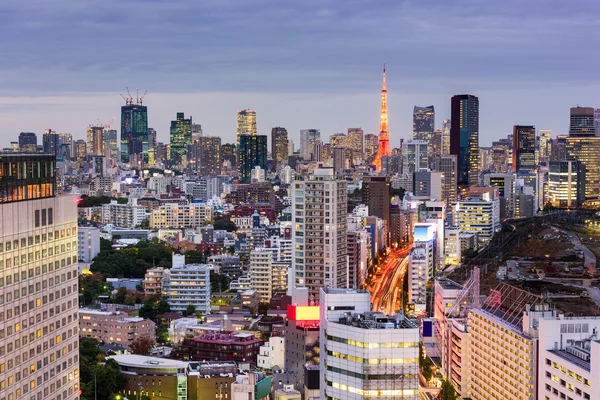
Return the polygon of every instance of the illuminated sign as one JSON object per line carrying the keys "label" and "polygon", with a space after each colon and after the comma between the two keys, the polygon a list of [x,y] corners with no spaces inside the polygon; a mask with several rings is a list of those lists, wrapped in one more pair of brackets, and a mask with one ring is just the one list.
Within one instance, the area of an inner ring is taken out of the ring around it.
{"label": "illuminated sign", "polygon": [[414,227],[414,242],[421,241],[428,241],[433,239],[435,231],[435,226],[431,224],[416,224]]}
{"label": "illuminated sign", "polygon": [[289,319],[295,321],[320,321],[320,306],[303,306],[287,305],[287,314]]}

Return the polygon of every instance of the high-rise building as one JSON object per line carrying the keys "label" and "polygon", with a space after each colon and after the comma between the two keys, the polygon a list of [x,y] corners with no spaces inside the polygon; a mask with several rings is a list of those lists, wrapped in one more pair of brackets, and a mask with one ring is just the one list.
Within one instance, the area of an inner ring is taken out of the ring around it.
{"label": "high-rise building", "polygon": [[186,118],[184,117],[184,113],[178,111],[176,120],[171,121],[170,132],[171,159],[174,164],[181,164],[186,153],[188,144],[192,143],[192,132],[191,128],[192,122],[192,117]]}
{"label": "high-rise building", "polygon": [[237,154],[236,145],[227,143],[221,146],[221,164],[227,161],[230,163],[233,170],[237,169]]}
{"label": "high-rise building", "polygon": [[193,304],[196,308],[196,311],[205,315],[210,314],[210,300],[211,296],[210,275],[210,270],[211,266],[207,264],[185,264],[185,255],[173,255],[173,266],[161,281],[162,295],[168,303],[172,311],[185,311],[189,304]]}
{"label": "high-rise building", "polygon": [[427,293],[426,284],[434,277],[436,261],[435,257],[436,233],[436,225],[433,223],[417,223],[414,227],[414,244],[409,259],[409,263],[407,275],[408,281],[408,303],[413,306],[415,310],[421,312],[426,310]]}
{"label": "high-rise building", "polygon": [[286,129],[282,127],[274,127],[271,131],[271,156],[276,166],[285,161],[287,162],[289,147],[288,138],[288,134]]}
{"label": "high-rise building", "polygon": [[513,128],[513,151],[512,153],[513,157],[512,166],[513,172],[522,171],[533,171],[536,169],[535,144],[536,132],[534,126],[515,125]]}
{"label": "high-rise building", "polygon": [[391,150],[389,144],[389,131],[388,124],[387,101],[386,74],[386,69],[384,63],[383,73],[383,77],[381,97],[380,129],[377,151],[373,163],[377,171],[381,171],[382,165],[382,158],[391,155]]}
{"label": "high-rise building", "polygon": [[51,129],[47,129],[44,134],[42,138],[43,146],[43,150],[45,154],[50,154],[60,158],[71,158],[72,140],[72,135],[69,133],[57,133]]}
{"label": "high-rise building", "polygon": [[479,172],[479,103],[478,97],[468,94],[453,96],[451,100],[451,121],[452,119],[450,138],[450,154],[457,156],[458,162],[458,185],[464,186],[467,185],[472,186],[478,184]]}
{"label": "high-rise building", "polygon": [[595,111],[593,107],[581,107],[577,106],[570,109],[570,119],[569,136],[596,136],[596,129],[594,120],[595,116]]}
{"label": "high-rise building", "polygon": [[435,116],[434,105],[425,107],[415,106],[413,112],[413,140],[422,140],[426,141],[430,143],[434,132],[435,126]]}
{"label": "high-rise building", "polygon": [[78,309],[78,297],[77,282],[78,276],[77,211],[75,195],[56,196],[55,155],[21,154],[0,154],[0,262],[0,295],[2,322],[0,328],[2,356],[0,360],[0,397],[10,399],[57,399],[75,400],[79,398]]}
{"label": "high-rise building", "polygon": [[148,150],[149,146],[148,135],[148,122],[147,107],[140,104],[132,104],[128,101],[126,105],[121,107],[121,162],[129,162],[130,155],[143,155],[144,161],[148,162]]}
{"label": "high-rise building", "polygon": [[256,110],[245,109],[243,110],[238,110],[237,115],[236,141],[236,144],[239,148],[240,142],[240,135],[257,135]]}
{"label": "high-rise building", "polygon": [[201,176],[215,176],[220,174],[221,168],[221,137],[200,136],[194,141],[193,145],[189,146],[188,157],[188,170],[194,171]]}
{"label": "high-rise building", "polygon": [[443,121],[442,128],[442,153],[440,154],[446,155],[450,154],[450,146],[451,124],[451,120],[448,120],[448,119]]}
{"label": "high-rise building", "polygon": [[37,151],[37,135],[33,132],[21,132],[19,135],[19,151],[26,153],[33,153]]}
{"label": "high-rise building", "polygon": [[566,138],[566,160],[577,160],[584,165],[586,169],[586,200],[596,199],[600,198],[600,137],[594,136],[570,136]]}
{"label": "high-rise building", "polygon": [[403,172],[405,173],[422,172],[427,171],[429,167],[429,148],[428,142],[420,140],[410,140],[403,143],[402,151],[403,163]]}
{"label": "high-rise building", "polygon": [[244,135],[239,136],[238,161],[238,165],[239,179],[240,183],[250,183],[251,173],[252,169],[257,166],[263,169],[266,169],[267,159],[267,135]]}
{"label": "high-rise building", "polygon": [[346,143],[346,148],[352,152],[352,160],[353,164],[360,164],[364,159],[364,133],[362,128],[348,128]]}
{"label": "high-rise building", "polygon": [[509,218],[513,218],[515,215],[515,175],[511,173],[492,173],[484,175],[484,185],[496,187],[498,190],[500,201],[500,219]]}
{"label": "high-rise building", "polygon": [[88,126],[86,133],[87,144],[86,148],[89,154],[94,155],[104,155],[104,141],[103,139],[104,127],[100,126]]}
{"label": "high-rise building", "polygon": [[463,200],[459,200],[451,204],[452,212],[453,225],[460,228],[462,232],[476,235],[478,242],[483,243],[489,241],[500,228],[500,199],[496,188],[494,188],[494,193],[484,193],[480,196],[473,196]]}
{"label": "high-rise building", "polygon": [[333,169],[329,168],[325,169],[317,168],[312,174],[305,178],[293,181],[292,190],[293,227],[292,232],[293,244],[296,248],[292,264],[293,275],[290,280],[293,286],[290,290],[297,286],[308,288],[310,296],[313,301],[318,301],[320,287],[346,287],[347,274],[346,259],[347,201],[346,182],[336,179]]}
{"label": "high-rise building", "polygon": [[549,164],[547,196],[551,205],[555,207],[580,207],[585,200],[586,186],[585,176],[586,174],[586,166],[577,161],[550,161]]}
{"label": "high-rise building", "polygon": [[385,176],[368,176],[363,178],[363,188],[362,203],[368,206],[369,214],[380,218],[387,223],[388,228],[390,223],[391,189],[391,185],[389,177]]}
{"label": "high-rise building", "polygon": [[434,156],[434,161],[433,170],[441,172],[443,175],[442,186],[443,184],[443,197],[448,207],[453,202],[457,200],[457,157],[454,155],[441,155],[439,156]]}
{"label": "high-rise building", "polygon": [[346,168],[348,158],[347,153],[348,153],[347,149],[341,147],[337,147],[332,149],[333,166],[335,173],[342,173]]}
{"label": "high-rise building", "polygon": [[109,128],[105,128],[103,132],[103,145],[104,151],[103,155],[112,162],[116,163],[119,158],[118,131]]}
{"label": "high-rise building", "polygon": [[391,316],[371,312],[370,293],[363,290],[325,288],[321,290],[322,304],[320,308],[320,344],[321,348],[320,369],[320,399],[333,399],[398,398],[415,400],[419,399],[419,327],[402,315]]}
{"label": "high-rise building", "polygon": [[320,140],[320,130],[316,129],[305,129],[300,131],[300,155],[304,160],[308,161],[315,160],[315,147]]}
{"label": "high-rise building", "polygon": [[550,130],[539,130],[538,143],[539,148],[538,157],[538,161],[548,161],[551,154],[551,147],[552,143],[551,132]]}
{"label": "high-rise building", "polygon": [[74,142],[73,154],[73,158],[77,160],[84,160],[87,154],[86,146],[86,142],[82,139],[80,139]]}
{"label": "high-rise building", "polygon": [[379,141],[378,135],[372,134],[366,134],[364,142],[364,158],[366,162],[371,162],[375,156],[377,152],[378,141]]}

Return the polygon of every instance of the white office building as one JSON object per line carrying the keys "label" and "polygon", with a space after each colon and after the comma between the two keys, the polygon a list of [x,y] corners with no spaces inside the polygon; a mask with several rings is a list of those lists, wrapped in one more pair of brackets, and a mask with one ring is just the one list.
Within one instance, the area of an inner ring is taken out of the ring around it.
{"label": "white office building", "polygon": [[361,290],[325,288],[321,290],[320,323],[320,339],[321,353],[320,360],[321,380],[320,384],[321,398],[348,399],[380,398],[385,399],[418,399],[419,385],[418,373],[419,369],[419,327],[401,315],[391,316],[370,312],[370,293]]}
{"label": "white office building", "polygon": [[484,193],[479,197],[470,197],[466,199],[452,203],[452,209],[453,225],[459,228],[462,233],[470,233],[476,235],[479,243],[482,244],[490,240],[495,233],[500,230],[500,201],[498,197],[493,197],[488,193]]}

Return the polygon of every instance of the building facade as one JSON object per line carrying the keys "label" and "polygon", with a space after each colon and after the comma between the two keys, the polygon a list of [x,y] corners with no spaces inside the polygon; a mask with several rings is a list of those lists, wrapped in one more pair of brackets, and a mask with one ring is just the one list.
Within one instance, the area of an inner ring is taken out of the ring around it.
{"label": "building facade", "polygon": [[457,156],[458,164],[458,185],[465,186],[478,185],[479,168],[479,99],[474,95],[464,94],[451,97],[451,120],[452,122],[450,132],[450,154]]}
{"label": "building facade", "polygon": [[239,136],[238,158],[237,156],[238,164],[239,179],[240,183],[250,183],[251,179],[251,171],[256,167],[266,170],[267,164],[267,136],[263,135],[248,135],[244,134]]}
{"label": "building facade", "polygon": [[277,165],[287,160],[289,153],[288,133],[286,129],[282,127],[274,127],[271,131],[271,156],[275,163]]}
{"label": "building facade", "polygon": [[150,215],[150,227],[153,229],[180,229],[188,227],[194,228],[201,226],[206,222],[212,220],[212,208],[202,203],[191,203],[183,205],[171,203],[161,205],[158,209],[152,211]]}
{"label": "building facade", "polygon": [[147,107],[139,104],[127,104],[121,107],[121,162],[130,162],[130,156],[136,154],[142,154],[145,161],[148,161],[148,120]]}
{"label": "building facade", "polygon": [[413,112],[413,140],[421,140],[431,143],[435,128],[435,116],[434,105],[425,107],[415,106]]}
{"label": "building facade", "polygon": [[185,311],[190,304],[194,305],[197,312],[206,315],[210,313],[210,299],[211,295],[210,276],[210,266],[206,264],[185,264],[174,261],[174,265],[162,279],[161,284],[162,295],[168,303],[172,311]]}
{"label": "building facade", "polygon": [[129,317],[126,312],[114,311],[102,311],[93,309],[79,308],[79,333],[80,337],[91,338],[108,343],[119,344],[129,351],[131,343],[140,337],[144,337],[154,339],[155,333],[155,324],[153,321],[138,317]]}
{"label": "building facade", "polygon": [[186,119],[183,112],[178,112],[176,115],[176,120],[171,121],[170,130],[170,138],[171,160],[174,164],[181,164],[183,158],[186,154],[187,150],[187,145],[192,143],[192,116]]}

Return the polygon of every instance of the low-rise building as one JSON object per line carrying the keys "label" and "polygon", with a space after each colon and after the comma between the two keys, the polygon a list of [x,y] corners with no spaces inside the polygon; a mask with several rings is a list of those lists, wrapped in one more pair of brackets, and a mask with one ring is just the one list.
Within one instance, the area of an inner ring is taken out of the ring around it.
{"label": "low-rise building", "polygon": [[265,342],[260,348],[257,360],[257,367],[265,369],[281,369],[284,367],[285,357],[285,338],[278,336],[271,336],[268,342]]}
{"label": "low-rise building", "polygon": [[185,311],[190,304],[195,305],[196,311],[204,315],[210,313],[210,265],[206,264],[197,264],[175,265],[175,262],[173,266],[161,281],[162,291],[163,296],[170,306],[171,310],[176,311]]}
{"label": "low-rise building", "polygon": [[147,219],[146,209],[142,206],[137,206],[137,199],[132,198],[128,204],[119,204],[116,200],[112,200],[110,204],[106,204],[102,205],[102,222],[106,224],[110,224],[117,227],[126,228],[134,228],[140,226],[142,222]]}
{"label": "low-rise building", "polygon": [[260,346],[263,344],[263,340],[255,337],[253,334],[245,333],[217,332],[215,333],[208,333],[191,338],[184,338],[181,344],[174,349],[172,354],[175,358],[187,361],[202,361],[206,360],[227,361],[232,361],[248,363],[255,365]]}
{"label": "low-rise building", "polygon": [[154,339],[155,331],[155,325],[153,321],[138,317],[129,317],[127,313],[118,311],[103,311],[84,308],[79,309],[79,331],[80,337],[91,338],[108,343],[114,343],[119,344],[128,349],[131,343],[139,337],[146,337]]}
{"label": "low-rise building", "polygon": [[146,270],[145,277],[143,284],[145,296],[152,296],[156,295],[160,296],[162,292],[162,280],[169,272],[169,270],[161,267],[157,267]]}
{"label": "low-rise building", "polygon": [[150,227],[153,229],[172,229],[195,228],[203,225],[204,223],[212,220],[212,208],[205,204],[201,203],[191,203],[185,205],[170,203],[161,205],[158,209],[152,211],[150,217]]}

